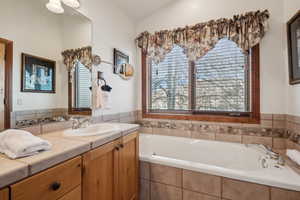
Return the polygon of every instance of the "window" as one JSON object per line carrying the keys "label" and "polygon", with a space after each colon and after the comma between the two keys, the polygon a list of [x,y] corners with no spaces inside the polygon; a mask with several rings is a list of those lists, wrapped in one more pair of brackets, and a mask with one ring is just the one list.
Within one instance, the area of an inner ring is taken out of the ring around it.
{"label": "window", "polygon": [[213,49],[200,59],[195,62],[189,62],[181,47],[175,45],[171,52],[167,54],[164,60],[158,64],[152,63],[147,64],[146,55],[143,56],[144,73],[143,82],[143,112],[147,117],[151,117],[185,119],[194,119],[214,121],[239,122],[256,123],[259,119],[259,61],[258,57],[259,53],[259,47],[257,46],[245,54],[234,42],[224,38],[219,41]]}

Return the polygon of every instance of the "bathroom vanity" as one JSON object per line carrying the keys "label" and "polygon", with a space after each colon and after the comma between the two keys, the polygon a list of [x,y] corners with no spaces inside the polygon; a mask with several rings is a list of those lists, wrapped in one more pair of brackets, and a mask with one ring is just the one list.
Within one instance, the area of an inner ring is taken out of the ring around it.
{"label": "bathroom vanity", "polygon": [[[138,200],[138,159],[139,151],[137,125],[123,124],[123,128],[118,132],[111,133],[104,135],[85,137],[65,137],[62,131],[46,134],[44,137],[51,141],[59,140],[68,141],[75,143],[80,142],[81,148],[84,146],[89,148],[74,154],[70,151],[62,150],[60,157],[65,160],[54,165],[51,163],[58,158],[50,157],[51,151],[56,153],[58,144],[53,142],[53,150],[31,157],[25,159],[31,160],[32,164],[28,164],[27,168],[28,172],[28,176],[20,180],[9,183],[13,180],[8,180],[7,185],[2,182],[10,176],[0,173],[1,184],[0,197],[1,200],[92,200]],[[9,162],[25,162],[20,159],[15,161],[7,160]],[[12,173],[17,176],[20,171]],[[33,161],[41,159],[42,162]],[[35,163],[41,163],[35,166]]]}

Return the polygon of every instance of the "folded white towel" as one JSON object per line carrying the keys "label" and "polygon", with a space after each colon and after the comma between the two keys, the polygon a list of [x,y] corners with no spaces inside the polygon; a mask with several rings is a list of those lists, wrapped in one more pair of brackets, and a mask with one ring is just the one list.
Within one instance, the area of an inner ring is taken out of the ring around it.
{"label": "folded white towel", "polygon": [[34,155],[42,151],[50,150],[52,146],[49,142],[40,138],[35,136],[28,132],[23,130],[10,129],[2,132],[0,132],[0,153],[4,153],[5,154],[9,157],[13,159],[29,156]]}
{"label": "folded white towel", "polygon": [[294,150],[288,149],[286,153],[288,157],[299,165],[300,165],[300,152],[296,150]]}

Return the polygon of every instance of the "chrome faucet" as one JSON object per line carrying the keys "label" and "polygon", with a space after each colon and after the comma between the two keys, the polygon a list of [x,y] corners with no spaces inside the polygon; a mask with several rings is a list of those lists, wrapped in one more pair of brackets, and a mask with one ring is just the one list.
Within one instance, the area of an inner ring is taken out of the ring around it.
{"label": "chrome faucet", "polygon": [[90,119],[89,118],[83,119],[81,122],[80,118],[73,118],[75,119],[71,119],[73,120],[72,129],[78,129],[80,128],[89,126],[90,122]]}
{"label": "chrome faucet", "polygon": [[[261,145],[256,145],[261,148],[262,148],[271,159],[276,160],[277,160],[277,164],[283,166],[285,165],[285,161],[283,157],[278,153],[274,152],[271,147],[268,146],[263,144],[259,144]],[[246,144],[246,147],[249,147],[249,144]]]}

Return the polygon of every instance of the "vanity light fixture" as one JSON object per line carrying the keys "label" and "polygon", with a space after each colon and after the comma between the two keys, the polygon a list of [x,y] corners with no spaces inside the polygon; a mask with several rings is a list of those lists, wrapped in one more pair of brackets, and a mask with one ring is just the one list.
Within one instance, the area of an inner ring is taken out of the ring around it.
{"label": "vanity light fixture", "polygon": [[63,9],[61,1],[66,5],[68,6],[76,9],[80,7],[80,4],[78,0],[49,0],[49,1],[46,5],[47,9],[51,11],[52,12],[59,14],[64,13],[64,7]]}
{"label": "vanity light fixture", "polygon": [[47,9],[51,11],[52,12],[59,14],[64,13],[64,10],[61,4],[61,1],[59,0],[49,0],[49,1],[46,5]]}

